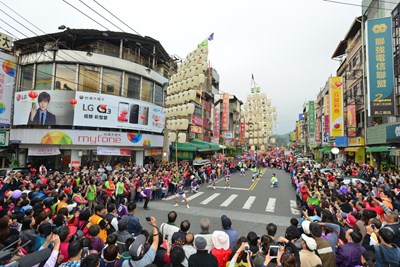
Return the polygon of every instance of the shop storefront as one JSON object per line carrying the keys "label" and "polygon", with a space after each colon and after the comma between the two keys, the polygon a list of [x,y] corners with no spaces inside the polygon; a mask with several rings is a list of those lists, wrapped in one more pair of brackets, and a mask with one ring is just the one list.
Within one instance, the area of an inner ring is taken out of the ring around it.
{"label": "shop storefront", "polygon": [[366,162],[365,161],[365,155],[364,138],[362,137],[348,137],[348,141],[347,145],[349,146],[344,149],[346,153],[346,159],[348,160],[352,160],[360,165],[361,165]]}
{"label": "shop storefront", "polygon": [[386,141],[389,146],[389,151],[390,149],[389,156],[390,156],[393,163],[396,167],[400,167],[400,124],[395,124],[386,127]]}
{"label": "shop storefront", "polygon": [[65,169],[71,166],[78,166],[88,164],[99,164],[106,163],[114,166],[118,164],[143,164],[146,151],[162,151],[163,139],[163,135],[147,134],[143,134],[135,132],[90,131],[62,129],[38,129],[31,131],[24,129],[11,129],[11,137],[15,140],[20,141],[20,155],[21,159],[27,159],[26,162],[30,162],[35,165],[44,163],[48,168],[55,169]]}

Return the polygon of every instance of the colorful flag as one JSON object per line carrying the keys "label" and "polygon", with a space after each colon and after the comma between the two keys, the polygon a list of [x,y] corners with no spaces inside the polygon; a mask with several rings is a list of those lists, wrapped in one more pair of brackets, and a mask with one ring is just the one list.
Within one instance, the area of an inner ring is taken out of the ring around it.
{"label": "colorful flag", "polygon": [[210,41],[213,40],[214,36],[214,33],[211,33],[213,34],[209,34],[211,35],[207,38],[209,42]]}
{"label": "colorful flag", "polygon": [[198,48],[200,48],[208,46],[208,41],[212,41],[214,37],[214,33],[211,34],[199,44],[198,43]]}

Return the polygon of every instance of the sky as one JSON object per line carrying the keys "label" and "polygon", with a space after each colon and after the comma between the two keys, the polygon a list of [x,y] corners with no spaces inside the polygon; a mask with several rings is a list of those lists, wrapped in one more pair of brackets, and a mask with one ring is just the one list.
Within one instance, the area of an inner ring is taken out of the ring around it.
{"label": "sky", "polygon": [[[330,59],[339,43],[345,36],[355,18],[361,14],[361,7],[328,2],[323,0],[205,0],[201,1],[187,0],[116,0],[112,1],[96,0],[138,33],[158,40],[168,53],[184,58],[203,40],[214,32],[214,40],[209,43],[209,60],[220,76],[220,90],[235,95],[244,102],[250,92],[252,73],[256,83],[277,108],[277,121],[274,130],[275,134],[284,134],[292,131],[306,101],[315,100],[320,89],[324,87],[328,78],[335,75],[340,62]],[[74,9],[66,1],[114,32],[119,30],[86,7],[78,0],[0,0],[0,10],[13,14],[4,4],[13,9],[44,32],[49,33],[57,32],[60,25],[78,29],[84,28],[107,30]],[[93,0],[84,0],[84,2],[128,33],[135,33],[105,11]],[[5,17],[2,12],[3,20],[30,37],[35,35],[14,21]],[[0,33],[5,29],[20,39],[25,37],[0,20]],[[340,0],[343,2],[360,5],[362,0]],[[34,28],[18,17],[13,17],[33,30]]]}

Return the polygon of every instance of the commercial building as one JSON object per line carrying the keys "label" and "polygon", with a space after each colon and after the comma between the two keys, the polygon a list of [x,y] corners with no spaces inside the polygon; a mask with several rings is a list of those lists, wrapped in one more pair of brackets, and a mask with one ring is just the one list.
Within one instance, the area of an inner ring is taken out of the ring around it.
{"label": "commercial building", "polygon": [[14,97],[14,109],[9,143],[18,145],[18,158],[21,164],[31,161],[34,165],[45,163],[48,168],[59,169],[88,162],[104,162],[114,165],[120,163],[133,163],[142,164],[147,159],[156,157],[161,158],[163,145],[163,132],[165,124],[165,114],[164,107],[165,87],[171,74],[176,72],[176,64],[157,40],[132,34],[117,32],[67,28],[66,31],[19,40],[14,43],[17,58],[16,83]]}

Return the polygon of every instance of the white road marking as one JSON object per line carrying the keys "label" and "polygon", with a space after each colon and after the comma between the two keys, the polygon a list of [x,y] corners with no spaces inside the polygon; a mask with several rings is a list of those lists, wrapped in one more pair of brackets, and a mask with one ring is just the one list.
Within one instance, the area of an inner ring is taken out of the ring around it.
{"label": "white road marking", "polygon": [[276,198],[269,198],[266,209],[267,212],[274,212],[276,200]]}
{"label": "white road marking", "polygon": [[189,201],[203,194],[205,192],[198,192],[189,197],[187,197],[188,202]]}
{"label": "white road marking", "polygon": [[221,194],[219,193],[215,193],[209,197],[200,203],[200,204],[205,205],[209,203]]}
{"label": "white road marking", "polygon": [[255,196],[250,196],[247,200],[242,208],[243,209],[250,209],[256,198]]}
{"label": "white road marking", "polygon": [[[215,186],[216,190],[217,188],[219,189],[234,190],[241,190],[246,191],[250,190],[248,188],[244,188],[232,187],[227,188],[220,186]],[[207,188],[214,188],[212,187],[214,186],[211,185],[207,186]]]}
{"label": "white road marking", "polygon": [[238,195],[237,194],[233,194],[225,200],[220,206],[225,207],[229,206]]}
{"label": "white road marking", "polygon": [[293,215],[301,215],[300,211],[294,208],[297,206],[297,205],[295,200],[290,200],[290,204],[291,212]]}

